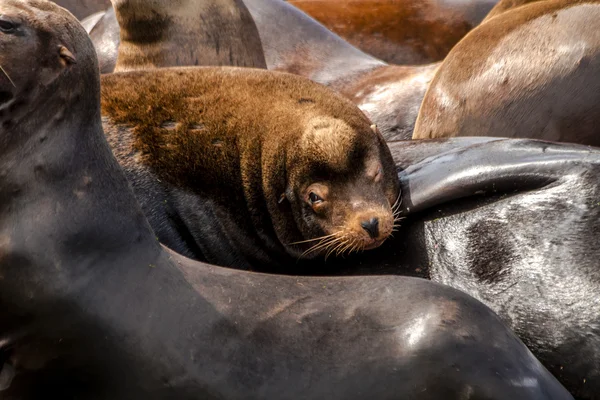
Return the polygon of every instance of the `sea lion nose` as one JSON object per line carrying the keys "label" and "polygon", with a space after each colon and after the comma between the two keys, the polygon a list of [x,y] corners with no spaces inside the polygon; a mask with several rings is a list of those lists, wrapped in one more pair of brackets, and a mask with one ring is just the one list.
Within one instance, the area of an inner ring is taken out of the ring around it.
{"label": "sea lion nose", "polygon": [[370,237],[374,239],[378,237],[379,235],[379,219],[374,217],[369,220],[365,221],[362,221],[361,224],[362,228],[368,233]]}

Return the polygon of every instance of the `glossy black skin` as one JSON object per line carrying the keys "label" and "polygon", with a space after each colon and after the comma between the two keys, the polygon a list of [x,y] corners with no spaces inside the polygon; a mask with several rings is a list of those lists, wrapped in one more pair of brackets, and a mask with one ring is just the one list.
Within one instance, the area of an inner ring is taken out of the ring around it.
{"label": "glossy black skin", "polygon": [[[2,399],[76,398],[95,399],[430,399],[567,399],[572,398],[488,308],[461,292],[424,280],[398,277],[324,278],[273,276],[233,270],[197,263],[167,251],[157,243],[103,135],[100,116],[98,67],[90,40],[74,20],[55,29],[67,29],[74,43],[64,43],[78,62],[63,69],[51,84],[34,86],[18,106],[19,113],[1,114],[0,205],[0,351],[3,371],[13,365],[17,372],[12,382],[3,385]],[[29,0],[18,0],[19,7],[29,8],[29,20],[38,14]],[[2,80],[2,90],[12,90],[8,80]]]}
{"label": "glossy black skin", "polygon": [[[354,271],[361,273],[397,273],[421,276],[455,287],[479,299],[495,311],[519,336],[550,371],[579,399],[596,399],[600,392],[600,249],[597,244],[600,230],[600,148],[523,140],[491,140],[480,138],[390,143],[393,155],[401,167],[411,164],[401,174],[405,220],[395,239],[347,264],[363,263]],[[393,260],[401,260],[405,265],[395,265]],[[430,158],[431,151],[441,153]],[[481,143],[469,145],[474,139]]]}

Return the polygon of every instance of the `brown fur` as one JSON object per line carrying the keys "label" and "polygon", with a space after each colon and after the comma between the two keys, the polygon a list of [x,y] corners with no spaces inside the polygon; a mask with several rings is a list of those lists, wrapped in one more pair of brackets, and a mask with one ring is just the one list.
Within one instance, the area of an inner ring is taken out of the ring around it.
{"label": "brown fur", "polygon": [[121,28],[119,52],[115,71],[126,71],[171,66],[204,65],[224,65],[266,68],[266,64],[259,35],[255,24],[246,7],[241,0],[217,0],[207,1],[185,0],[112,0],[118,22]]}
{"label": "brown fur", "polygon": [[[104,127],[111,143],[116,143],[114,136],[125,134],[119,127],[128,126],[135,154],[116,154],[126,169],[137,163],[150,168],[158,178],[186,191],[201,194],[236,216],[236,224],[271,239],[275,238],[293,254],[298,247],[303,251],[311,246],[287,246],[294,242],[315,238],[324,234],[324,226],[337,219],[348,220],[350,214],[363,215],[366,209],[382,219],[382,224],[391,219],[391,206],[399,192],[393,161],[381,135],[373,133],[369,120],[349,101],[320,85],[290,74],[248,69],[226,68],[170,68],[157,71],[107,75],[102,77],[102,113],[109,118]],[[307,211],[304,189],[316,181],[326,181],[339,198],[341,192],[355,200],[356,206],[349,206],[337,197],[335,209],[329,211],[324,221]],[[382,183],[370,186],[362,180],[368,166],[380,161],[384,171]]]}
{"label": "brown fur", "polygon": [[424,98],[413,135],[415,139],[458,136],[479,136],[522,137],[596,145],[600,145],[597,127],[600,122],[600,27],[597,22],[600,18],[600,2],[592,0],[549,0],[536,2],[510,10],[489,20],[468,34],[451,52],[438,70]]}

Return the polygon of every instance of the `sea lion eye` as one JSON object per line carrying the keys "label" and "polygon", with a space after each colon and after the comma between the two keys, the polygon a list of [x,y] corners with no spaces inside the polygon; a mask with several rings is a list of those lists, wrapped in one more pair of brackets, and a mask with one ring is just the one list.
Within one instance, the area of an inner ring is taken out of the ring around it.
{"label": "sea lion eye", "polygon": [[312,205],[320,203],[324,200],[319,196],[313,192],[310,192],[308,198],[309,196],[309,200]]}
{"label": "sea lion eye", "polygon": [[16,30],[17,26],[17,25],[9,21],[0,19],[0,31],[2,31],[4,33],[12,33]]}

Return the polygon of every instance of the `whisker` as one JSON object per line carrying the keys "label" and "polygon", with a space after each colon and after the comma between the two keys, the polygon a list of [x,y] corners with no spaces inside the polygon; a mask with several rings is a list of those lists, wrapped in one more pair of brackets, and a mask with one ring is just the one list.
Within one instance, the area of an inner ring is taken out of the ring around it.
{"label": "whisker", "polygon": [[303,253],[300,257],[302,257],[306,255],[321,249],[331,246],[342,239],[341,237],[329,237],[311,247]]}
{"label": "whisker", "polygon": [[8,79],[13,86],[13,87],[17,87],[16,86],[10,77],[2,66],[0,64],[0,69],[2,72]]}
{"label": "whisker", "polygon": [[329,237],[335,236],[338,233],[336,232],[337,233],[332,233],[332,234],[319,237],[307,240],[300,241],[288,243],[287,245],[290,245],[299,244],[311,242],[319,240],[322,240]]}

